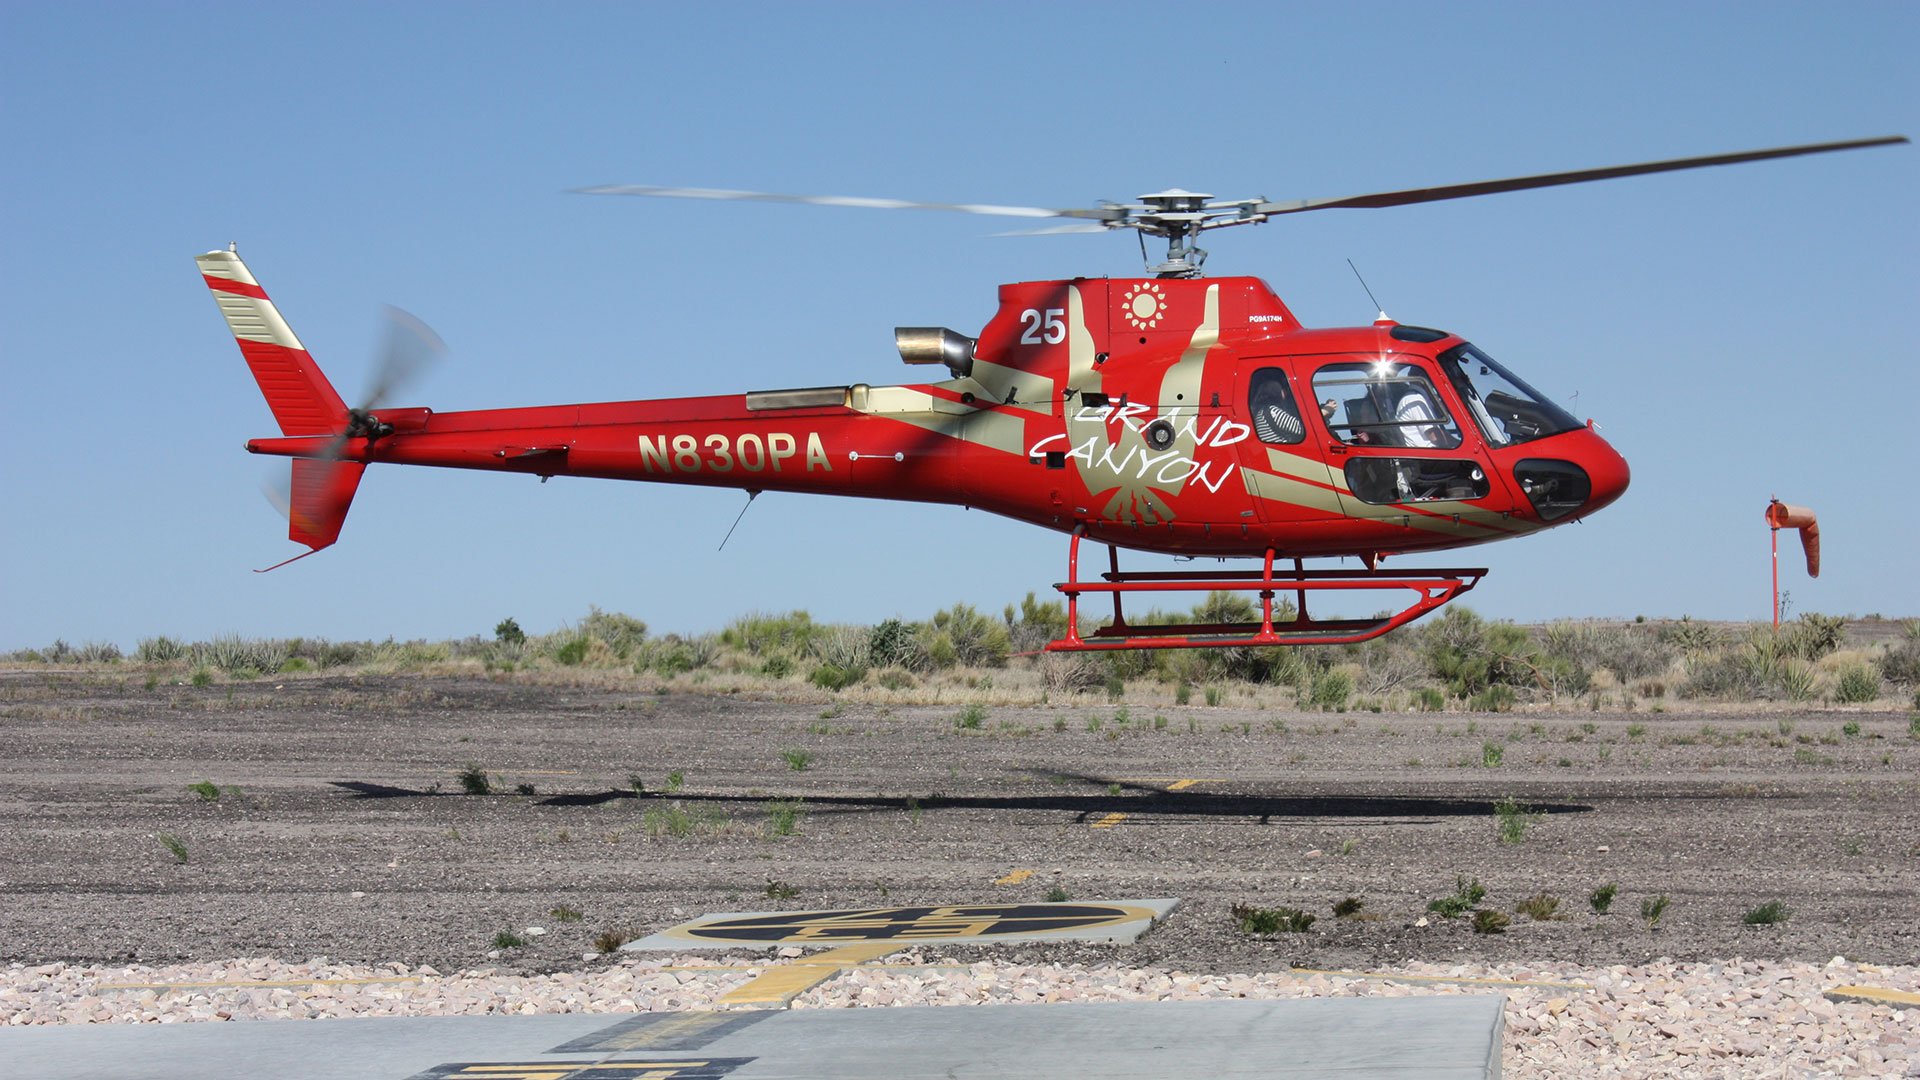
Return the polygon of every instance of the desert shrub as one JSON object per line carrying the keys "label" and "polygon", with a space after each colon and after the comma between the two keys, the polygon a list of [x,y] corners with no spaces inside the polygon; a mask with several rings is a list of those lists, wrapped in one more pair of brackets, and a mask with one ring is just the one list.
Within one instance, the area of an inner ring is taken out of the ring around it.
{"label": "desert shrub", "polygon": [[554,659],[563,665],[574,666],[581,664],[585,660],[593,640],[584,634],[574,634],[559,638],[551,653]]}
{"label": "desert shrub", "polygon": [[1510,923],[1510,918],[1504,914],[1490,909],[1482,909],[1474,912],[1471,924],[1473,931],[1478,934],[1503,934]]}
{"label": "desert shrub", "polygon": [[1751,634],[1742,644],[1717,652],[1697,652],[1689,654],[1685,662],[1685,676],[1677,690],[1681,697],[1750,700],[1774,696],[1782,668],[1782,660],[1776,643],[1769,633],[1761,631]]}
{"label": "desert shrub", "polygon": [[1714,627],[1692,621],[1690,617],[1684,617],[1680,620],[1661,624],[1656,632],[1657,639],[1683,653],[1692,653],[1719,649],[1724,642],[1722,634]]}
{"label": "desert shrub", "polygon": [[[1411,687],[1427,675],[1427,664],[1413,635],[1393,632],[1385,636],[1345,647],[1346,655],[1360,665],[1358,688],[1367,696],[1384,696],[1403,687]],[[1275,682],[1287,682],[1292,680],[1276,677]]]}
{"label": "desert shrub", "polygon": [[1353,682],[1351,676],[1344,671],[1332,670],[1324,673],[1313,681],[1310,696],[1311,703],[1322,708],[1337,708],[1345,705],[1352,692]]}
{"label": "desert shrub", "polygon": [[863,626],[836,625],[822,627],[811,643],[810,654],[826,664],[844,669],[864,669],[871,666],[871,629]]}
{"label": "desert shrub", "polygon": [[1488,623],[1469,608],[1450,607],[1440,619],[1431,621],[1421,631],[1421,642],[1431,675],[1447,683],[1455,696],[1464,697],[1477,694],[1494,685],[1513,685],[1531,681],[1534,646],[1525,629],[1510,623]]}
{"label": "desert shrub", "polygon": [[82,644],[74,653],[74,659],[81,663],[114,663],[123,660],[123,652],[116,643],[110,642],[89,641]]}
{"label": "desert shrub", "polygon": [[815,668],[809,676],[809,681],[815,685],[831,691],[837,691],[858,683],[866,676],[866,669],[862,667],[843,667],[833,664],[822,664]]}
{"label": "desert shrub", "polygon": [[277,671],[290,655],[289,643],[283,640],[242,637],[238,635],[224,635],[205,642],[196,642],[191,648],[191,661],[195,666],[212,667],[231,674],[246,670],[257,672]]}
{"label": "desert shrub", "polygon": [[1458,918],[1479,903],[1485,896],[1485,890],[1478,880],[1461,875],[1456,878],[1454,893],[1431,901],[1426,909],[1449,919]]}
{"label": "desert shrub", "polygon": [[1029,592],[1018,605],[1008,604],[1003,614],[1010,636],[1011,650],[1018,652],[1032,652],[1040,649],[1050,642],[1064,636],[1067,628],[1066,605],[1057,601],[1039,601],[1034,592]]}
{"label": "desert shrub", "polygon": [[456,779],[465,793],[471,795],[487,795],[492,793],[492,783],[486,770],[476,763],[470,763],[456,774]]}
{"label": "desert shrub", "polygon": [[1523,842],[1526,832],[1542,815],[1529,807],[1521,804],[1509,796],[1494,806],[1498,834],[1501,842],[1507,844],[1518,844]]}
{"label": "desert shrub", "polygon": [[1842,670],[1834,691],[1834,700],[1839,703],[1854,704],[1869,702],[1878,698],[1881,690],[1881,681],[1878,672],[1865,665],[1852,665]]}
{"label": "desert shrub", "polygon": [[929,642],[928,651],[937,658],[951,656],[949,662],[937,665],[943,667],[955,664],[977,667],[996,667],[1005,665],[1012,642],[1006,626],[981,613],[969,604],[959,603],[935,614],[930,623],[925,625],[923,638]]}
{"label": "desert shrub", "polygon": [[1920,620],[1908,620],[1905,624],[1905,635],[1902,641],[1890,647],[1878,657],[1877,664],[1882,678],[1903,687],[1920,686]]}
{"label": "desert shrub", "polygon": [[1547,626],[1542,634],[1543,671],[1552,682],[1555,692],[1580,694],[1589,688],[1591,673],[1604,669],[1610,671],[1622,682],[1631,682],[1661,674],[1669,668],[1676,654],[1676,646],[1642,627],[1614,624],[1559,622]]}
{"label": "desert shrub", "polygon": [[1253,935],[1265,935],[1284,932],[1291,933],[1307,932],[1317,917],[1313,915],[1291,907],[1262,908],[1243,904],[1234,904],[1230,910],[1230,914],[1242,932]]}
{"label": "desert shrub", "polygon": [[1532,921],[1553,921],[1562,917],[1557,913],[1560,903],[1559,899],[1551,894],[1543,892],[1528,898],[1516,906],[1516,914],[1526,915]]}
{"label": "desert shrub", "polygon": [[515,619],[510,616],[497,623],[494,629],[495,641],[503,645],[514,646],[525,645],[526,635]]}
{"label": "desert shrub", "polygon": [[1817,685],[1817,674],[1812,664],[1796,659],[1788,658],[1781,661],[1775,671],[1774,684],[1782,696],[1791,701],[1805,701],[1814,697]]}
{"label": "desert shrub", "polygon": [[141,663],[160,664],[172,663],[185,659],[190,651],[185,644],[165,635],[143,639],[137,644],[136,657]]}
{"label": "desert shrub", "polygon": [[667,677],[694,669],[694,653],[684,641],[671,634],[656,640],[647,642],[638,652],[634,660],[635,672],[652,671]]}
{"label": "desert shrub", "polygon": [[783,615],[753,613],[733,620],[720,635],[723,642],[757,657],[777,652],[793,655],[806,655],[814,638],[824,629],[811,621],[811,616],[805,610],[796,610]]}
{"label": "desert shrub", "polygon": [[1496,712],[1507,712],[1513,709],[1517,700],[1515,692],[1512,687],[1504,684],[1491,684],[1469,698],[1469,708],[1477,711]]}
{"label": "desert shrub", "polygon": [[620,613],[603,611],[596,606],[591,606],[588,614],[578,626],[579,633],[602,643],[619,659],[628,660],[646,639],[648,628],[642,620]]}
{"label": "desert shrub", "polygon": [[907,668],[913,666],[919,652],[912,627],[898,619],[890,618],[876,625],[869,631],[867,649],[869,662],[875,666]]}
{"label": "desert shrub", "polygon": [[1807,611],[1779,632],[1780,652],[1809,662],[1816,661],[1838,649],[1845,639],[1845,618],[1840,616],[1827,616]]}

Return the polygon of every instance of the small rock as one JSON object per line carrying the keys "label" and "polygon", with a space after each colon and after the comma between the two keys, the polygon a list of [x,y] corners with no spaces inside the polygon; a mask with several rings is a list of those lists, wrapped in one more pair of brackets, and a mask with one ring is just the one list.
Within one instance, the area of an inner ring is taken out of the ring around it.
{"label": "small rock", "polygon": [[803,955],[803,951],[800,947],[787,946],[778,950],[776,955],[780,958],[787,959],[797,958]]}
{"label": "small rock", "polygon": [[1417,918],[1413,926],[1418,927],[1425,927],[1429,925],[1429,920],[1424,916]]}

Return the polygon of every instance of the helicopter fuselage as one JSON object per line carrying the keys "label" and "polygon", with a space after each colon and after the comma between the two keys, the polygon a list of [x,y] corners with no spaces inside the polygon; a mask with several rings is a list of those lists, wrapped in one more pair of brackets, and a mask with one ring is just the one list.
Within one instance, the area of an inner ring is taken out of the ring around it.
{"label": "helicopter fuselage", "polygon": [[377,409],[372,415],[390,433],[340,442],[333,433],[251,441],[253,452],[371,463],[408,464],[959,504],[1133,549],[1190,555],[1366,558],[1489,542],[1579,519],[1617,499],[1628,483],[1627,463],[1607,443],[1455,335],[1382,321],[1359,329],[1305,329],[1264,282],[1248,276],[1212,279],[1079,279],[1003,285],[996,315],[967,348],[949,351],[950,379],[898,386],[840,385],[707,397],[440,413],[422,409]]}

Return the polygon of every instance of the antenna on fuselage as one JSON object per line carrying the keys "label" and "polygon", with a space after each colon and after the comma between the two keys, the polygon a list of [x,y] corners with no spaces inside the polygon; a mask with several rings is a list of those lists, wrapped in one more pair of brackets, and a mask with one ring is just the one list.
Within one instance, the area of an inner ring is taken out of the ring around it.
{"label": "antenna on fuselage", "polygon": [[1347,263],[1376,309],[1377,314],[1376,321],[1385,321],[1389,318],[1373,294],[1351,258],[1347,258]]}
{"label": "antenna on fuselage", "polygon": [[722,542],[716,550],[723,551],[726,544],[742,519],[760,492],[758,490],[748,489],[746,502],[736,519],[723,538]]}

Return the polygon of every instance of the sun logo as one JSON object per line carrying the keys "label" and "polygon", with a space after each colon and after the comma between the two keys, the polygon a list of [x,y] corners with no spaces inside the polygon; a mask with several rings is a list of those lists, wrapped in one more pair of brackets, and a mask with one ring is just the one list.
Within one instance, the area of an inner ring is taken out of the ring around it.
{"label": "sun logo", "polygon": [[1123,312],[1130,326],[1136,330],[1154,329],[1165,314],[1165,301],[1162,287],[1152,282],[1142,282],[1134,285],[1123,297]]}

